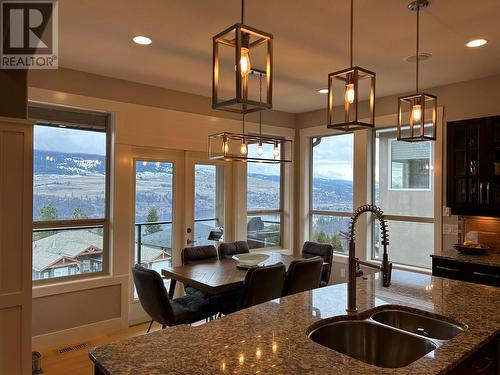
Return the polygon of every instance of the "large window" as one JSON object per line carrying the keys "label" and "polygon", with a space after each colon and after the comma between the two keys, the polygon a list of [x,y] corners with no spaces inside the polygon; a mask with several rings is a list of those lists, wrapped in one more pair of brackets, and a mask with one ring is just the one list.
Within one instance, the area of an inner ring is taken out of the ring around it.
{"label": "large window", "polygon": [[[72,116],[68,111],[61,111],[61,121],[53,121],[58,115],[58,110],[49,110],[48,115],[50,121],[39,121],[34,128],[34,144],[33,229],[33,259],[32,276],[33,280],[48,279],[103,272],[107,261],[108,196],[108,168],[106,116],[102,114],[89,114],[78,112],[75,123],[64,122]],[[100,119],[101,124],[96,124],[96,118]],[[86,125],[85,119],[90,119]]]}
{"label": "large window", "polygon": [[[281,247],[282,198],[282,164],[247,163],[247,241],[251,249],[270,247]],[[257,145],[253,144],[249,146],[249,154],[257,152]]]}
{"label": "large window", "polygon": [[[375,204],[381,207],[388,221],[390,240],[389,250],[391,261],[402,264],[424,268],[430,268],[431,264],[430,254],[433,254],[434,244],[434,142],[409,143],[396,141],[396,128],[376,130],[375,147],[375,175],[374,188]],[[374,238],[373,259],[379,259],[381,254],[378,223],[375,223]]]}
{"label": "large window", "polygon": [[354,138],[352,133],[348,134],[311,138],[312,155],[311,176],[312,181],[310,203],[311,210],[310,235],[311,240],[319,242],[332,244],[335,252],[348,253],[348,237],[349,219],[353,210],[353,146]]}

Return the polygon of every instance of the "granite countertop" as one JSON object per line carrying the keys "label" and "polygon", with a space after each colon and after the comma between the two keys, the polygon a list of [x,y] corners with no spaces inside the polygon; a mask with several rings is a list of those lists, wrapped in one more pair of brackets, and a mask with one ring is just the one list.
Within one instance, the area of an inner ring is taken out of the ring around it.
{"label": "granite countertop", "polygon": [[453,248],[442,250],[441,254],[432,254],[431,257],[435,258],[439,258],[452,260],[461,262],[478,264],[494,266],[500,266],[500,251],[491,249],[492,250],[487,250],[483,253],[475,255],[473,254],[464,254]]}
{"label": "granite countertop", "polygon": [[334,285],[286,297],[253,307],[196,327],[179,326],[95,348],[90,351],[90,357],[103,373],[112,375],[137,374],[264,374],[435,374],[444,372],[478,349],[480,345],[500,334],[500,315],[497,310],[500,303],[500,288],[485,286],[403,271],[394,270],[392,284],[388,289],[381,286],[380,273],[358,279],[357,294],[359,314],[374,307],[389,304],[403,305],[441,315],[467,325],[468,329],[426,356],[405,367],[397,369],[384,369],[367,364],[315,343],[307,338],[307,333],[310,325],[321,319],[345,315],[347,288],[346,284]]}

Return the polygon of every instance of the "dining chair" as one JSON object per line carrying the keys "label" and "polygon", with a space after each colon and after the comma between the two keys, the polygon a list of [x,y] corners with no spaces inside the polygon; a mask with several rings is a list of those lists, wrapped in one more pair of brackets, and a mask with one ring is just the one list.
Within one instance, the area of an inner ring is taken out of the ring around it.
{"label": "dining chair", "polygon": [[[198,262],[201,262],[209,260],[217,260],[218,256],[217,249],[212,245],[204,245],[200,246],[187,247],[181,250],[181,257],[182,265],[194,264]],[[185,285],[184,289],[186,293],[191,295],[195,294],[200,297],[205,298],[209,297],[207,293],[189,285]]]}
{"label": "dining chair", "polygon": [[227,315],[238,310],[243,309],[281,297],[283,288],[286,270],[285,264],[280,263],[268,266],[252,267],[247,271],[239,299],[237,300],[226,301],[221,307],[222,314]]}
{"label": "dining chair", "polygon": [[302,249],[301,254],[303,258],[308,258],[318,256],[320,256],[326,264],[323,265],[323,268],[320,286],[323,287],[329,284],[330,277],[333,263],[333,247],[331,244],[315,243],[317,242],[306,241],[303,245]]}
{"label": "dining chair", "polygon": [[134,282],[141,305],[146,312],[151,317],[151,321],[147,331],[149,334],[153,321],[155,321],[162,325],[162,329],[181,324],[190,324],[208,318],[211,314],[210,306],[207,300],[193,295],[188,295],[169,300],[168,293],[165,288],[162,277],[156,271],[145,268],[137,264],[132,269]]}
{"label": "dining chair", "polygon": [[219,259],[231,259],[233,255],[247,253],[249,253],[249,249],[248,245],[246,241],[238,241],[234,242],[226,243],[221,243],[219,246]]}
{"label": "dining chair", "polygon": [[310,258],[295,260],[290,263],[285,279],[283,291],[283,296],[285,296],[313,289],[318,288],[320,285],[323,267],[323,259],[318,256]]}

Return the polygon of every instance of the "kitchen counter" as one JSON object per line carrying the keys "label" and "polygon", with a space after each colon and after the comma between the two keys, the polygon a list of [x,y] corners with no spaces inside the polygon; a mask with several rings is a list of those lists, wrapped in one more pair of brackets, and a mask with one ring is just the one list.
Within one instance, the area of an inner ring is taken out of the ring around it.
{"label": "kitchen counter", "polygon": [[500,267],[500,251],[496,250],[486,250],[484,253],[475,255],[469,254],[464,254],[460,252],[453,248],[443,250],[441,254],[434,254],[430,257],[457,261],[467,263],[479,264],[483,265],[496,266]]}
{"label": "kitchen counter", "polygon": [[346,314],[347,284],[334,285],[294,295],[253,307],[196,327],[179,326],[95,348],[90,351],[90,357],[103,374],[117,375],[128,374],[217,374],[221,373],[250,374],[340,374],[436,374],[445,372],[478,349],[483,344],[500,334],[500,315],[497,310],[500,303],[500,288],[491,287],[403,271],[394,270],[392,284],[388,289],[381,286],[380,273],[358,279],[357,296],[359,313],[384,304],[398,304],[441,315],[467,325],[468,329],[433,352],[405,367],[397,369],[384,369],[372,366],[315,343],[307,338],[308,327],[319,320]]}

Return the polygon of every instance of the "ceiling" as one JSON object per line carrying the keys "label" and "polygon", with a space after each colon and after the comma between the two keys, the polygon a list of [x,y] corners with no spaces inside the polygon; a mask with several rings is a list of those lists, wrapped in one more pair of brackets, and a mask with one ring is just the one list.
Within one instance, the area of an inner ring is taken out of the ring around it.
{"label": "ceiling", "polygon": [[[212,36],[239,21],[240,4],[238,0],[61,0],[59,4],[59,64],[64,67],[206,96],[211,96]],[[273,98],[274,109],[295,113],[300,113],[322,108],[326,103],[326,96],[316,93],[319,88],[325,87],[327,74],[348,67],[349,0],[246,0],[246,24],[274,34],[274,58],[275,76]],[[500,10],[500,0],[483,0],[475,2],[460,0],[433,0],[421,17],[421,52],[432,52],[432,58],[421,64],[421,87],[426,88],[500,74],[500,29],[498,25]],[[415,53],[415,14],[407,10],[407,0],[355,0],[355,17],[354,64],[376,72],[377,76],[377,97],[385,96],[414,90],[414,64],[404,62],[403,58]],[[481,36],[490,40],[486,46],[474,49],[465,48],[465,41]],[[139,46],[131,42],[131,36],[140,34],[149,36],[154,42],[149,46]]]}

